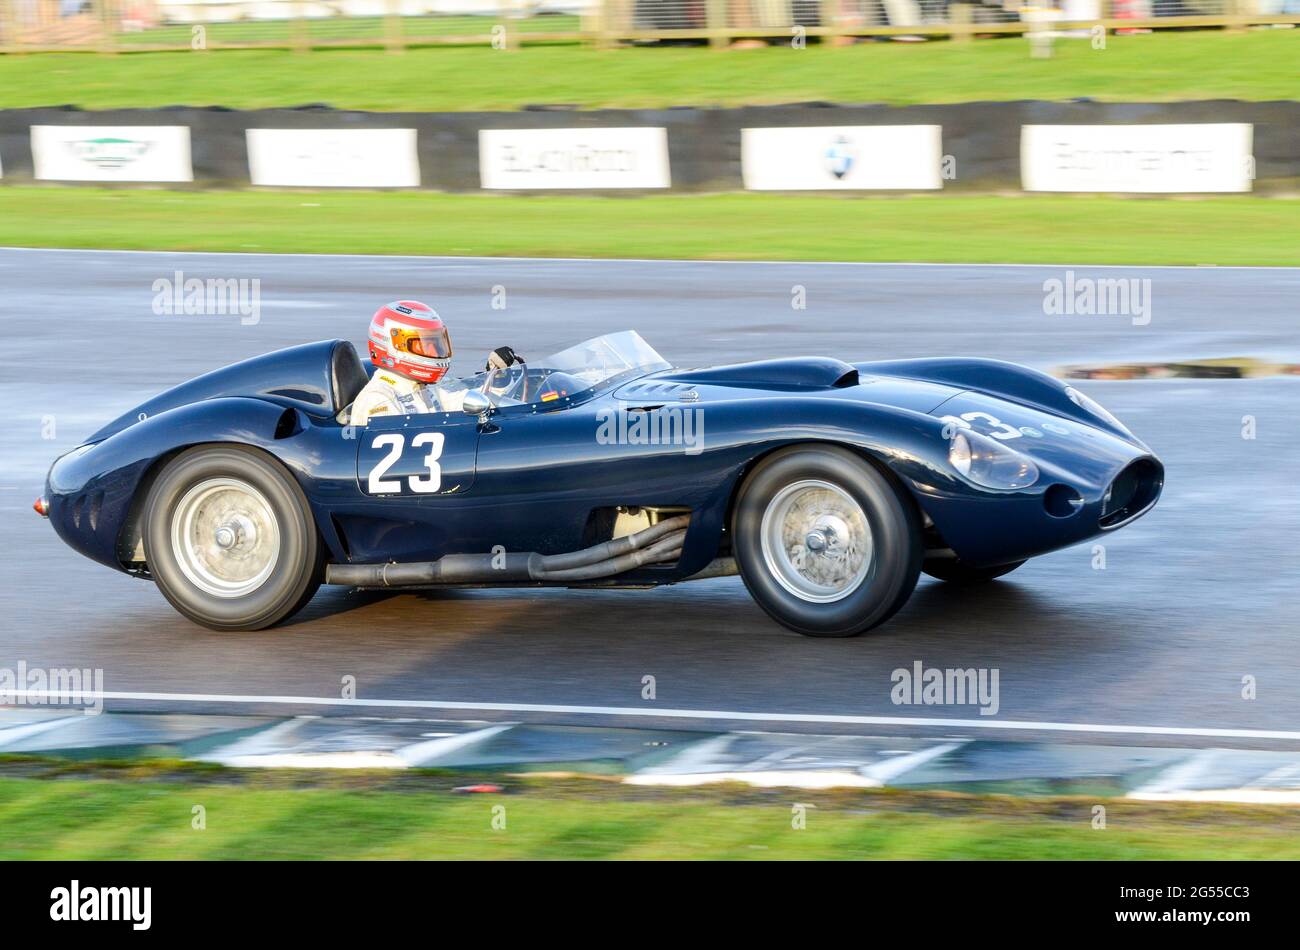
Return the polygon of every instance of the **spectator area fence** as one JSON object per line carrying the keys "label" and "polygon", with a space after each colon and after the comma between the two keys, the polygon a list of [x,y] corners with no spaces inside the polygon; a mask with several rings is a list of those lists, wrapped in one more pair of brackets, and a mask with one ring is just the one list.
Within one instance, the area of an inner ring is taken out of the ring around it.
{"label": "spectator area fence", "polygon": [[382,47],[398,53],[407,47],[441,45],[490,45],[507,49],[530,44],[583,44],[601,47],[651,43],[708,44],[717,48],[763,44],[845,44],[872,37],[949,37],[956,40],[1018,33],[1093,30],[1120,32],[1176,28],[1213,28],[1234,31],[1261,25],[1300,24],[1300,0],[1039,0],[1039,6],[1016,0],[953,2],[949,0],[536,0],[156,0],[0,0],[0,53],[83,50],[105,52],[239,48],[284,48],[302,51],[333,47]]}

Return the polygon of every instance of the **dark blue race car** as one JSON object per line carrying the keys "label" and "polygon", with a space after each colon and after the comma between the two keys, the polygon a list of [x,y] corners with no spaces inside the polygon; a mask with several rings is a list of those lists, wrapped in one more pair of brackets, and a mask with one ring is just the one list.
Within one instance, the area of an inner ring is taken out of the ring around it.
{"label": "dark blue race car", "polygon": [[791,629],[813,636],[852,636],[884,622],[908,599],[921,572],[952,582],[980,582],[1008,573],[1029,558],[1120,528],[1153,507],[1162,489],[1164,467],[1148,448],[1096,402],[1045,374],[998,360],[951,358],[849,364],[832,358],[785,359],[675,370],[634,332],[598,336],[547,358],[450,383],[464,410],[349,423],[349,407],[372,370],[344,340],[305,344],[229,366],[171,389],[116,419],[53,464],[38,508],[73,549],[116,569],[153,580],[178,611],[209,628],[266,628],[298,611],[323,583],[361,587],[534,586],[641,588],[737,573],[764,610]]}

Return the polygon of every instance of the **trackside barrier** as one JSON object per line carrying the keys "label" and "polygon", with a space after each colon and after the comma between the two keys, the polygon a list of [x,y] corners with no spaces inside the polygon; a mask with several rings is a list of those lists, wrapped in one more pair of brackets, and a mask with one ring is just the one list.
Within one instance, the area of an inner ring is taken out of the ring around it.
{"label": "trackside barrier", "polygon": [[86,112],[65,108],[0,111],[0,184],[29,182],[166,184],[172,187],[420,188],[452,192],[494,191],[607,193],[770,191],[1064,191],[1116,193],[1287,193],[1300,186],[1300,103],[1228,101],[1170,103],[1018,102],[904,106],[811,104],[723,109],[602,110],[525,110],[507,113],[364,113],[315,108],[247,111],[183,108]]}

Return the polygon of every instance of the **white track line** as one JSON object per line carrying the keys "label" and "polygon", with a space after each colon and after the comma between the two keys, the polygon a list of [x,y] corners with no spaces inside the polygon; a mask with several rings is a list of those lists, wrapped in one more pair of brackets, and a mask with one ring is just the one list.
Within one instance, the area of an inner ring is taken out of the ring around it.
{"label": "white track line", "polygon": [[538,263],[574,263],[591,264],[612,263],[720,265],[773,265],[867,267],[1002,268],[1069,268],[1167,270],[1269,270],[1294,271],[1300,268],[1282,265],[1224,265],[1210,264],[1172,265],[1045,263],[877,261],[731,260],[656,258],[599,258],[441,255],[319,253],[262,251],[195,251],[0,246],[0,251],[15,251],[98,254],[139,254],[163,256],[241,256],[275,258],[332,258],[379,261],[408,260],[431,262]]}
{"label": "white track line", "polygon": [[1222,738],[1300,740],[1300,731],[1218,728],[1125,725],[1035,721],[752,712],[669,708],[387,699],[353,699],[301,696],[143,692],[43,691],[13,691],[7,694],[11,703],[52,700],[66,703],[113,700],[259,705],[320,706],[356,708],[382,708],[524,712],[621,717],[688,719],[692,720],[933,727],[969,729]]}

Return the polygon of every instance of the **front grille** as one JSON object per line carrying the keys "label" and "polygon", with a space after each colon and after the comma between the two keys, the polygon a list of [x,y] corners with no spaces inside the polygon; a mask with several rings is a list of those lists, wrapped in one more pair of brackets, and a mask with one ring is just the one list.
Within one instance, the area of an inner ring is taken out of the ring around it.
{"label": "front grille", "polygon": [[1162,489],[1164,472],[1162,466],[1153,459],[1146,458],[1135,461],[1122,470],[1108,488],[1104,497],[1099,525],[1103,529],[1115,528],[1132,520],[1144,512],[1156,502]]}

